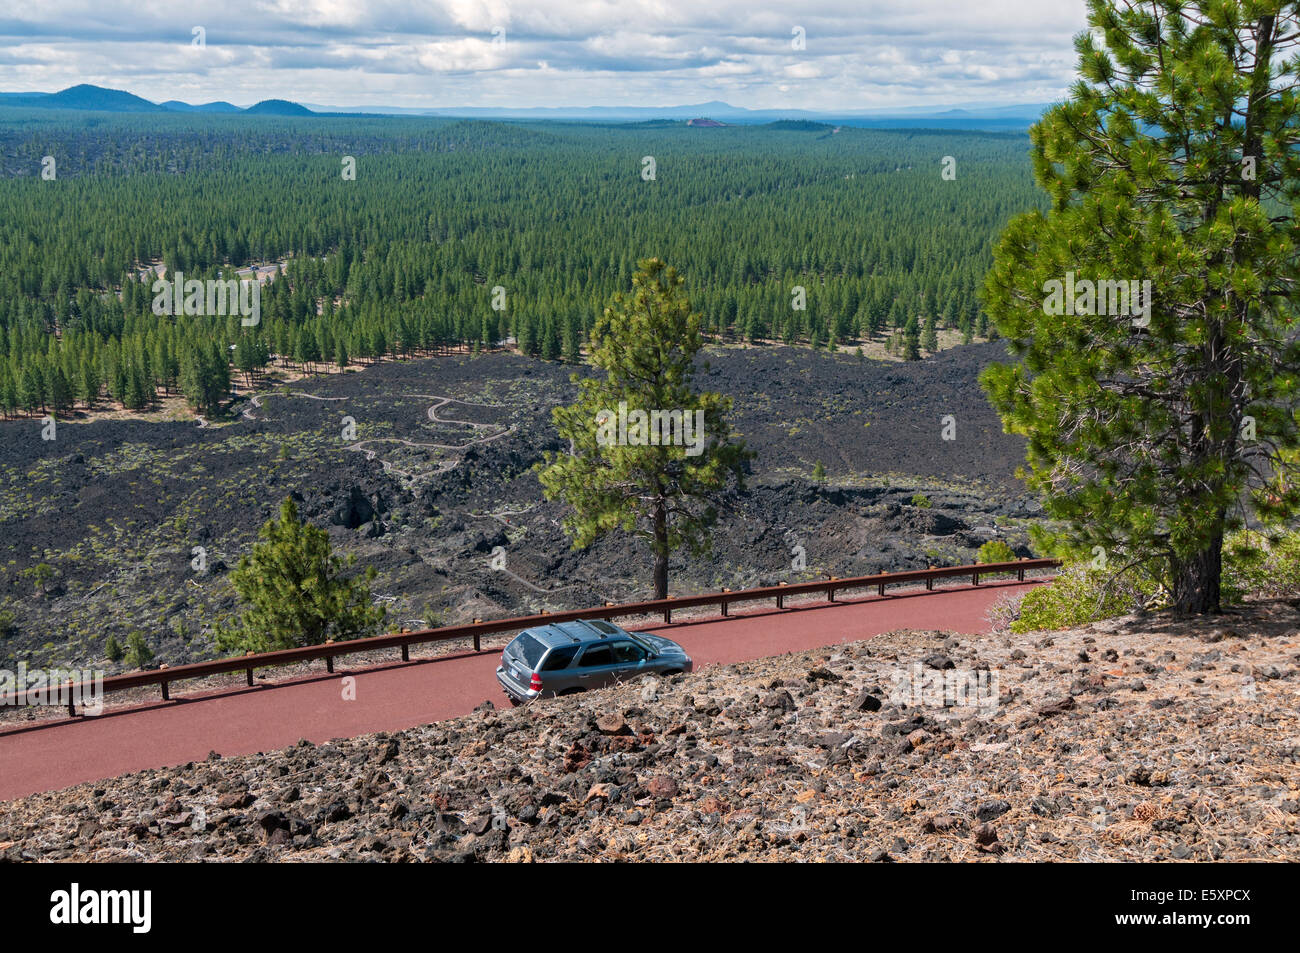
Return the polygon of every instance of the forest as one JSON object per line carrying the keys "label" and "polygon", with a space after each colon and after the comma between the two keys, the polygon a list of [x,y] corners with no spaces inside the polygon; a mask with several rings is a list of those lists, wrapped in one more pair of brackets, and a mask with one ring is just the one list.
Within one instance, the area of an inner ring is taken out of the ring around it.
{"label": "forest", "polygon": [[[0,410],[6,416],[108,406],[140,411],[177,392],[202,413],[220,408],[235,379],[253,386],[272,362],[306,371],[463,348],[513,347],[538,359],[578,362],[592,324],[613,293],[627,288],[638,260],[655,255],[679,267],[708,338],[718,342],[785,342],[837,349],[887,335],[915,359],[948,327],[970,339],[991,334],[975,293],[990,265],[992,240],[1012,216],[1044,202],[1033,186],[1025,136],[1008,133],[837,128],[818,123],[701,127],[673,124],[519,123],[367,117],[138,116],[0,109],[0,363]],[[155,315],[152,265],[196,279],[230,279],[232,269],[279,263],[285,271],[262,289],[260,323],[245,328],[238,317]]]}

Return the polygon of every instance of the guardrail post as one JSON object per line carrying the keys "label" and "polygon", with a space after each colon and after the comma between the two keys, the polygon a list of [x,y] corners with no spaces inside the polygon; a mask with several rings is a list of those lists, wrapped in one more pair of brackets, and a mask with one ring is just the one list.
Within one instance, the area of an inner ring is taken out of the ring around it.
{"label": "guardrail post", "polygon": [[164,681],[160,683],[162,698],[166,701],[170,700],[168,683]]}
{"label": "guardrail post", "polygon": [[246,670],[246,682],[249,687],[252,687],[254,684],[254,671],[251,667]]}
{"label": "guardrail post", "polygon": [[403,644],[401,647],[401,657],[403,662],[409,662],[409,648],[408,644]]}
{"label": "guardrail post", "polygon": [[671,623],[671,608],[667,607],[663,611],[663,619],[665,624]]}
{"label": "guardrail post", "polygon": [[68,698],[68,710],[71,717],[76,717],[75,698],[73,691],[72,690],[73,684],[70,680],[67,684]]}
{"label": "guardrail post", "polygon": [[[1023,567],[1017,568],[1017,575],[1018,581],[1024,582],[1025,577],[1025,571]],[[1023,561],[1023,558],[1020,559]]]}
{"label": "guardrail post", "polygon": [[980,572],[972,572],[972,583],[975,587],[979,585]]}
{"label": "guardrail post", "polygon": [[727,600],[724,599],[720,601],[721,611],[721,615],[725,617],[729,615],[729,605]]}
{"label": "guardrail post", "polygon": [[885,596],[886,587],[885,583],[882,582],[878,584],[878,596],[883,597]]}
{"label": "guardrail post", "polygon": [[334,671],[334,656],[330,655],[331,656],[326,656],[327,672],[333,675]]}

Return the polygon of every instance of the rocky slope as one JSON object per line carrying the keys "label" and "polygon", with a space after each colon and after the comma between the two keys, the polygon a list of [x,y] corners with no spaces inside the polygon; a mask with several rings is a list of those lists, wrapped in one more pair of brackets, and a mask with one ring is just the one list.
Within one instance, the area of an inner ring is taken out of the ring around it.
{"label": "rocky slope", "polygon": [[469,717],[411,730],[153,771],[0,805],[0,856],[12,860],[146,859],[423,861],[668,860],[1300,860],[1300,717],[1295,706],[1300,657],[1300,605],[1262,602],[1217,619],[1178,623],[1160,616],[1103,623],[1081,630],[1013,638],[902,631],[847,645],[626,686],[511,710],[484,708]]}
{"label": "rocky slope", "polygon": [[[55,441],[42,441],[36,420],[0,422],[0,622],[0,666],[104,666],[105,640],[140,631],[159,662],[174,665],[214,656],[213,625],[238,610],[229,574],[286,495],[296,496],[303,517],[329,531],[334,548],[379,573],[371,592],[388,607],[390,627],[417,627],[646,598],[653,567],[647,548],[621,533],[576,552],[560,525],[566,506],[543,500],[533,465],[562,444],[551,422],[551,408],[572,399],[571,368],[499,353],[386,363],[361,371],[304,379],[239,403],[230,418],[207,425],[108,420],[61,424]],[[735,588],[832,574],[846,576],[971,561],[982,541],[1001,537],[1027,555],[1025,526],[1040,512],[1009,476],[1023,456],[1023,441],[1005,434],[978,386],[977,373],[1006,350],[999,343],[957,348],[908,367],[787,347],[711,351],[700,385],[735,397],[734,426],[756,453],[749,492],[725,500],[710,556],[672,560],[673,593]],[[955,420],[955,440],[940,439],[944,416]],[[824,486],[810,479],[817,462],[828,472]],[[43,564],[50,580],[32,575]]]}

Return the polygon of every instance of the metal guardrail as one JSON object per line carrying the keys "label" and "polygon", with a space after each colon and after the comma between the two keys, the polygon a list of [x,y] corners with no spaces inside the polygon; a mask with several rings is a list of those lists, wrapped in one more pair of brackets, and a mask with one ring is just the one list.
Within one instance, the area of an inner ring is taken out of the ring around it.
{"label": "metal guardrail", "polygon": [[[400,648],[402,661],[408,662],[410,645],[472,639],[475,652],[480,652],[482,636],[564,621],[661,614],[665,623],[671,623],[673,610],[717,605],[725,618],[732,604],[773,599],[780,610],[791,596],[822,594],[833,603],[837,592],[875,587],[881,597],[889,586],[922,582],[931,591],[936,580],[969,577],[976,586],[982,576],[1013,573],[1023,582],[1026,571],[1057,568],[1061,561],[1053,559],[1022,559],[1010,562],[941,567],[857,577],[837,578],[679,597],[552,612],[410,632],[401,632],[347,641],[321,644],[122,674],[104,678],[101,683],[64,684],[70,714],[76,715],[74,699],[91,690],[106,694],[152,685],[160,686],[163,700],[170,700],[169,684],[182,680],[243,671],[248,685],[253,686],[255,669],[324,659],[331,674],[337,657],[391,648]],[[0,707],[25,704],[27,695],[16,692],[0,697]]]}

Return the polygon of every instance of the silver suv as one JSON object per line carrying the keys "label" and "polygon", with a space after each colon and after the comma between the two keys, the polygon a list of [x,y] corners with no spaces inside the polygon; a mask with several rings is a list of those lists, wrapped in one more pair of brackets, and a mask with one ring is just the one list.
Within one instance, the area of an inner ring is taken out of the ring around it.
{"label": "silver suv", "polygon": [[557,623],[525,630],[506,646],[496,676],[507,696],[516,704],[542,696],[564,695],[602,687],[647,673],[666,675],[692,671],[693,662],[680,645],[668,639],[648,634],[629,632],[603,619]]}

